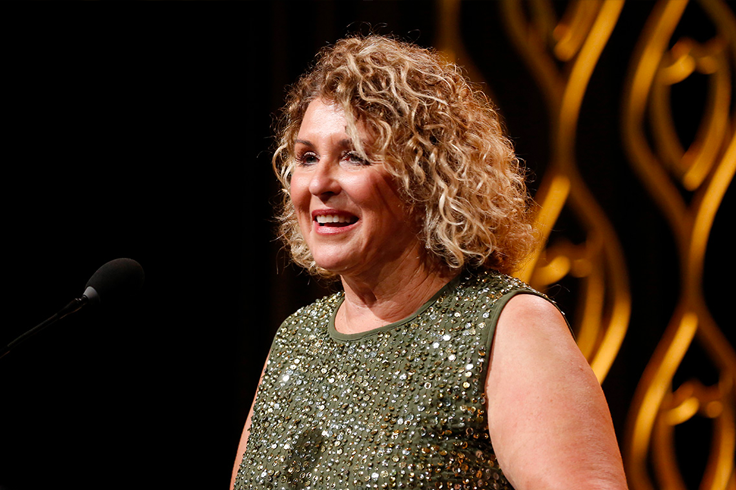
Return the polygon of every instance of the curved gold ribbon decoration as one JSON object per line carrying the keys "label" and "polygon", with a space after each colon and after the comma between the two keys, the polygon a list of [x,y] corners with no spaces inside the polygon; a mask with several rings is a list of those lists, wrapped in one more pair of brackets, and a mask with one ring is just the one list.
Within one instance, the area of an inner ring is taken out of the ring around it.
{"label": "curved gold ribbon decoration", "polygon": [[[732,69],[736,64],[736,19],[725,3],[719,0],[700,0],[699,5],[716,27],[716,37],[703,45],[687,38],[672,39],[688,4],[687,0],[660,0],[655,6],[640,39],[626,86],[622,126],[625,146],[632,164],[666,218],[676,239],[680,265],[681,286],[677,306],[639,384],[629,415],[624,454],[630,484],[633,490],[646,490],[656,488],[649,470],[650,464],[661,489],[686,489],[674,450],[674,428],[698,415],[712,420],[712,442],[707,465],[700,484],[702,490],[736,489],[734,471],[736,392],[736,354],[710,314],[703,295],[702,278],[707,241],[718,208],[736,170],[736,115],[728,112],[733,99]],[[670,87],[697,72],[708,77],[708,95],[704,115],[693,142],[685,151],[675,130],[670,108]],[[673,391],[673,376],[696,339],[718,370],[719,382],[714,386],[705,386],[697,379],[690,380]],[[682,189],[693,193],[689,203],[684,200]]]}
{"label": "curved gold ribbon decoration", "polygon": [[541,290],[568,275],[578,278],[582,286],[577,312],[574,316],[578,344],[600,381],[604,380],[619,350],[627,329],[630,315],[630,295],[623,253],[612,225],[586,185],[577,168],[575,154],[576,133],[580,110],[590,77],[617,21],[623,5],[622,0],[580,0],[570,2],[562,18],[556,19],[550,1],[530,1],[531,17],[525,18],[522,1],[506,0],[501,3],[502,11],[511,38],[534,75],[545,97],[550,118],[551,138],[551,160],[535,197],[540,206],[535,225],[547,244],[553,227],[564,207],[568,205],[586,232],[586,241],[578,245],[563,238],[536,250],[532,258],[516,275]]}
{"label": "curved gold ribbon decoration", "polygon": [[[500,3],[510,35],[534,75],[545,97],[551,122],[551,160],[535,198],[539,205],[535,226],[542,238],[540,246],[516,276],[542,291],[569,274],[581,280],[582,288],[574,321],[578,344],[600,381],[604,380],[619,350],[628,326],[631,306],[627,275],[622,251],[613,228],[576,169],[575,154],[575,137],[580,107],[592,72],[617,20],[624,0],[579,0],[571,2],[562,19],[556,20],[552,3],[547,0],[534,0],[527,2],[533,14],[527,20],[522,12],[523,2],[516,0],[506,0]],[[438,31],[436,46],[448,58],[462,63],[474,81],[483,82],[482,75],[466,53],[460,32],[460,0],[440,0],[437,5]],[[586,231],[587,240],[580,245],[561,239],[546,247],[552,228],[566,205],[570,206]],[[562,70],[557,68],[558,60],[566,64]]]}

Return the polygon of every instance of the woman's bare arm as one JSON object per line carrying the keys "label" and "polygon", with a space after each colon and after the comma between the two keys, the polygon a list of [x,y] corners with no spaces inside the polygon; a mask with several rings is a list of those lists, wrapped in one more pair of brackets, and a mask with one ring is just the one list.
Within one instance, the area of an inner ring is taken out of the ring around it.
{"label": "woman's bare arm", "polygon": [[234,462],[230,486],[231,490],[235,487],[234,486],[238,471],[240,465],[247,446],[247,442],[249,435],[253,410],[258,393],[268,361],[267,359],[262,370],[257,389],[254,395],[253,400],[246,419]]}
{"label": "woman's bare arm", "polygon": [[598,381],[571,335],[564,319],[556,307],[539,296],[524,294],[511,299],[500,315],[494,340],[487,383],[489,430],[499,464],[516,490],[567,489],[626,489],[626,480],[619,450],[607,403]]}

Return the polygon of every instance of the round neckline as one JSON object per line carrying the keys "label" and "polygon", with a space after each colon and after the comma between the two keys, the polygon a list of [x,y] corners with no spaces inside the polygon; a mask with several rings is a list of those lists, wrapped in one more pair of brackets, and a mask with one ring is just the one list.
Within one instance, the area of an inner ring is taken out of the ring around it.
{"label": "round neckline", "polygon": [[332,339],[344,341],[357,340],[384,332],[392,330],[414,320],[419,315],[433,305],[448,291],[455,288],[464,274],[457,275],[440,289],[426,302],[412,314],[398,321],[386,325],[362,332],[350,334],[338,332],[335,326],[335,319],[338,312],[345,299],[344,291],[340,293],[334,308],[329,317],[328,326],[328,334]]}

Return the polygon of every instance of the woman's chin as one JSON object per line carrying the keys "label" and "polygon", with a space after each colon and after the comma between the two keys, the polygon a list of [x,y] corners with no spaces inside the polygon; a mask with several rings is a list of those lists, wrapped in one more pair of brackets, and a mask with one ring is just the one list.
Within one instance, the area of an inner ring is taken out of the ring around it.
{"label": "woman's chin", "polygon": [[327,271],[331,273],[341,275],[345,271],[350,269],[350,261],[342,259],[338,257],[324,257],[316,256],[314,258],[315,262],[318,267]]}

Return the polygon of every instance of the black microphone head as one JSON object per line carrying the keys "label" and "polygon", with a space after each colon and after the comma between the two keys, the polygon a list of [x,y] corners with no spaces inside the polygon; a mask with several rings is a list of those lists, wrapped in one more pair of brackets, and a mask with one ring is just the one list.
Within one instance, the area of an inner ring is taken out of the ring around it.
{"label": "black microphone head", "polygon": [[84,294],[91,303],[104,303],[116,302],[130,298],[142,288],[144,281],[144,272],[139,263],[134,260],[126,258],[120,258],[111,261],[100,267],[92,276],[87,283]]}

